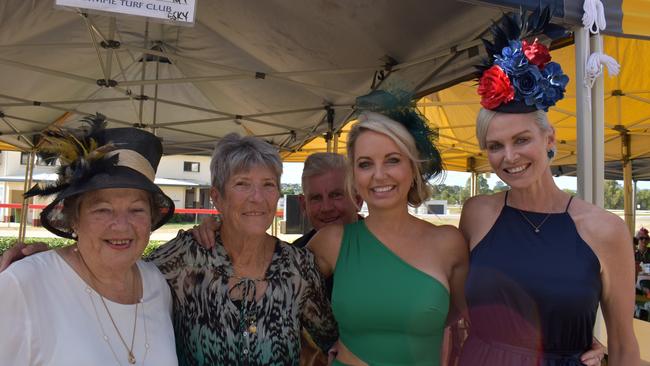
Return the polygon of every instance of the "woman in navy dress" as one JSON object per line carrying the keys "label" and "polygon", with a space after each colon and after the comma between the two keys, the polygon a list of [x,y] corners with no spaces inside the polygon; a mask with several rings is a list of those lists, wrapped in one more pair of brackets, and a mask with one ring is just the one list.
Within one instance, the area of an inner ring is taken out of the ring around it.
{"label": "woman in navy dress", "polygon": [[[581,359],[580,355],[591,348],[597,309],[601,305],[607,329],[608,364],[613,365],[640,365],[639,352],[632,325],[634,302],[634,261],[630,235],[623,221],[615,215],[564,192],[555,184],[549,166],[555,154],[556,136],[545,112],[562,97],[568,80],[557,63],[550,62],[549,50],[538,42],[521,41],[527,30],[524,24],[520,34],[496,33],[497,39],[487,47],[490,59],[479,81],[482,108],[477,119],[477,138],[482,149],[486,151],[492,170],[510,187],[509,191],[487,196],[473,197],[465,203],[459,226],[470,246],[470,267],[465,287],[470,319],[469,334],[461,352],[460,365],[530,366],[567,366],[600,363],[600,359]],[[505,42],[498,37],[505,35],[511,35]]]}

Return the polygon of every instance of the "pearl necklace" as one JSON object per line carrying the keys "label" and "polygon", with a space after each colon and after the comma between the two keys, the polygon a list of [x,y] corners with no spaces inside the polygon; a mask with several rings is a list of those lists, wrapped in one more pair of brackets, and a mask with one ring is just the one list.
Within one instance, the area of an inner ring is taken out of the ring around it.
{"label": "pearl necklace", "polygon": [[[127,353],[128,358],[127,359],[129,364],[136,365],[136,359],[133,351],[134,347],[135,335],[137,327],[138,310],[138,306],[141,305],[141,316],[143,320],[143,325],[145,337],[145,352],[142,361],[142,365],[144,365],[150,346],[148,342],[148,336],[146,324],[146,318],[144,315],[144,302],[141,297],[135,305],[134,323],[131,343],[131,347],[128,347],[109,309],[103,296],[95,289],[87,285],[85,290],[89,297],[104,340],[107,344],[117,363],[121,366],[122,364],[113,347],[100,319],[98,311],[92,293],[94,292],[99,297],[108,316],[115,330]],[[97,286],[94,280],[96,278],[94,274],[90,269],[78,250],[78,248],[74,248],[73,250],[79,257],[81,261],[90,275],[91,285],[96,288]],[[136,280],[134,279],[133,283],[134,295],[135,296]]]}

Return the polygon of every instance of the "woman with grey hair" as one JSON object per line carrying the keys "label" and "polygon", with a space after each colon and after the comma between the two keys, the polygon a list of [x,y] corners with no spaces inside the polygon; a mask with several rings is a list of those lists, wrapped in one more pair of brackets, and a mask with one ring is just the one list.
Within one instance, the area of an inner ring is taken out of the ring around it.
{"label": "woman with grey hair", "polygon": [[205,249],[197,243],[190,232],[180,232],[178,236],[154,252],[150,258],[159,268],[171,286],[174,302],[174,324],[179,365],[298,365],[300,353],[300,330],[305,327],[318,345],[326,352],[338,338],[335,322],[323,288],[323,283],[311,253],[289,245],[266,233],[275,215],[280,190],[281,160],[276,150],[270,145],[254,137],[241,137],[236,134],[228,134],[217,144],[211,160],[211,198],[222,216],[222,226],[213,248]]}

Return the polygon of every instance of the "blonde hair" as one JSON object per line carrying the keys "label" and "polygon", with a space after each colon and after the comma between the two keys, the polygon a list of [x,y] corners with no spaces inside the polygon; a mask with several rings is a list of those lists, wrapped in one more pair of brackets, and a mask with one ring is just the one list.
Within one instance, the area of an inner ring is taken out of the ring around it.
{"label": "blonde hair", "polygon": [[[497,115],[503,113],[495,111],[481,108],[477,117],[476,128],[476,136],[481,150],[487,150],[487,143],[486,139],[487,133],[491,120]],[[533,114],[536,123],[542,131],[554,131],[549,121],[546,113],[542,110],[538,110],[528,113],[522,113],[525,114]]]}
{"label": "blonde hair", "polygon": [[352,128],[348,136],[347,142],[348,168],[350,171],[346,178],[346,186],[348,193],[355,192],[354,188],[354,147],[359,136],[365,131],[372,131],[383,134],[389,138],[408,156],[413,172],[413,183],[408,192],[408,201],[409,205],[416,207],[423,203],[431,194],[431,189],[426,181],[423,179],[420,167],[421,160],[418,158],[419,154],[414,139],[403,125],[381,114],[373,112],[363,112],[359,117],[357,122]]}

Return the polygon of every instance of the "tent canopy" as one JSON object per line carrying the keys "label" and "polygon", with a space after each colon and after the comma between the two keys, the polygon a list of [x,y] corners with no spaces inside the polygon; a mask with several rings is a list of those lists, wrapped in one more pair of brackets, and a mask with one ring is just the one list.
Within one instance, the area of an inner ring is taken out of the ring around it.
{"label": "tent canopy", "polygon": [[181,27],[147,21],[143,18],[90,14],[53,8],[51,1],[6,0],[0,3],[0,106],[0,140],[26,150],[33,144],[33,136],[56,121],[60,125],[73,125],[80,117],[98,112],[107,116],[110,126],[137,126],[151,129],[162,138],[166,154],[208,154],[215,140],[231,132],[260,136],[278,146],[283,153],[295,150],[314,137],[341,126],[348,120],[356,97],[386,83],[424,93],[467,79],[480,59],[478,38],[502,11],[461,2],[343,0],[304,2],[273,0],[258,2],[236,1],[199,1],[195,27]]}
{"label": "tent canopy", "polygon": [[[260,136],[277,146],[288,161],[304,160],[304,153],[325,149],[305,144],[313,140],[317,145],[329,131],[340,131],[350,119],[355,98],[377,87],[391,86],[410,89],[424,98],[419,103],[440,134],[439,144],[448,169],[464,171],[488,171],[488,167],[474,140],[474,120],[479,106],[472,75],[483,54],[480,39],[490,24],[517,1],[406,1],[340,0],[305,2],[274,0],[259,2],[199,1],[195,27],[181,27],[147,21],[142,18],[91,14],[55,9],[49,1],[5,0],[0,7],[0,142],[29,151],[36,135],[51,124],[73,126],[80,117],[98,112],[107,115],[111,126],[138,126],[152,130],[162,138],[166,154],[209,154],[215,140],[231,132]],[[647,42],[620,38],[607,38],[604,50],[623,64],[621,76],[606,80],[606,160],[621,160],[621,140],[630,141],[628,158],[642,157],[649,151],[646,139],[649,115],[650,79],[642,61],[650,51]],[[575,86],[570,84],[566,99],[549,112],[560,139],[558,164],[575,164]],[[624,3],[607,2],[608,27],[613,33],[642,38],[650,33],[650,27],[628,27],[626,22],[635,16],[641,20],[649,11],[633,12],[628,10],[641,0],[629,0]],[[554,0],[557,21],[570,25],[578,23],[576,1]],[[575,80],[572,47],[553,51],[567,73]],[[620,23],[610,20],[622,14]]]}
{"label": "tent canopy", "polygon": [[[609,164],[608,173],[610,177],[621,176],[620,169],[618,175],[612,171],[625,159],[638,159],[650,156],[650,68],[644,60],[646,55],[650,55],[650,41],[610,37],[604,37],[604,52],[616,58],[621,63],[621,72],[617,77],[605,77],[605,161],[620,163]],[[431,94],[419,100],[420,109],[427,117],[439,134],[438,146],[441,151],[447,170],[487,172],[490,168],[485,156],[478,148],[475,133],[475,120],[480,106],[475,81],[467,81]],[[575,172],[577,141],[576,131],[575,70],[574,56],[575,50],[572,45],[552,52],[553,60],[559,62],[572,81],[568,86],[565,99],[550,109],[548,116],[556,131],[558,142],[558,154],[553,164],[566,167],[554,170],[558,174],[570,174]],[[299,152],[286,157],[286,161],[302,161],[310,152],[327,150],[323,138],[312,140]],[[644,164],[636,163],[633,170],[636,179],[648,179],[648,172],[642,168]],[[346,125],[338,141],[339,152],[344,151],[346,132],[350,128]]]}
{"label": "tent canopy", "polygon": [[[611,0],[602,2],[606,24],[606,28],[601,32],[615,36],[621,36],[650,39],[650,13],[647,0]],[[551,0],[542,2],[551,6],[554,10],[554,15],[558,20],[570,25],[574,25],[581,24],[583,15],[585,13],[584,6],[587,2],[583,0]],[[522,8],[531,9],[535,8],[540,4],[540,0],[467,0],[472,3],[485,5],[496,6],[509,10]]]}

